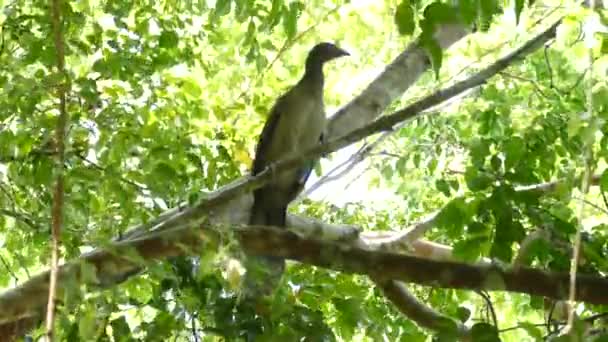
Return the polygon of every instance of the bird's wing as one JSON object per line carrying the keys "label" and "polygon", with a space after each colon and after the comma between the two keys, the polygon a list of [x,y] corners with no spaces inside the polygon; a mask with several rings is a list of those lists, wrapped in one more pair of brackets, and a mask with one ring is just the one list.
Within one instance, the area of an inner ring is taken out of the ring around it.
{"label": "bird's wing", "polygon": [[257,145],[255,153],[255,158],[253,162],[252,173],[255,175],[263,171],[269,164],[266,157],[268,155],[271,145],[274,140],[274,136],[282,116],[278,109],[280,106],[279,104],[284,101],[284,97],[280,97],[274,105],[264,126]]}
{"label": "bird's wing", "polygon": [[312,160],[311,161],[304,162],[306,163],[298,170],[298,180],[299,185],[303,187],[304,185],[307,181],[314,168],[316,161]]}
{"label": "bird's wing", "polygon": [[[310,160],[306,162],[305,162],[303,166],[299,169],[298,176],[298,182],[302,188],[304,186],[311,174],[318,160]],[[323,132],[319,138],[319,143],[322,144],[325,142],[325,133]]]}

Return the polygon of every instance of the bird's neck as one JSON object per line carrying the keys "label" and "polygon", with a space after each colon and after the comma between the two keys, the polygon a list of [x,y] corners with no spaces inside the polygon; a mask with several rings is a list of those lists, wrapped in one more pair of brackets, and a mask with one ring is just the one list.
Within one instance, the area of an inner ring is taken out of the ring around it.
{"label": "bird's neck", "polygon": [[324,82],[323,67],[323,63],[318,59],[313,57],[309,57],[306,61],[305,68],[305,72],[302,78],[302,82],[312,86],[320,90],[322,89]]}

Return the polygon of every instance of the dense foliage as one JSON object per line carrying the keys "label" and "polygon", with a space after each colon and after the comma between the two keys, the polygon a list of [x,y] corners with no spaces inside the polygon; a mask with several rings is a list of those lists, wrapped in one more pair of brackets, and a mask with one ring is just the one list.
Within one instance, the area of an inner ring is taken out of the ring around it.
{"label": "dense foliage", "polygon": [[[68,261],[123,234],[128,228],[153,219],[167,209],[231,182],[248,172],[257,135],[276,96],[300,77],[307,50],[318,41],[335,41],[353,55],[326,68],[326,112],[333,113],[365,88],[384,67],[418,37],[429,57],[430,70],[385,112],[395,110],[464,75],[470,75],[525,41],[550,22],[544,21],[561,2],[489,1],[462,1],[455,7],[439,1],[357,1],[211,0],[178,2],[80,1],[64,3],[61,9],[70,87],[67,104],[69,116],[65,170],[65,222],[62,232],[62,257]],[[522,263],[543,269],[568,272],[575,231],[582,226],[584,259],[578,272],[599,275],[607,273],[608,120],[608,62],[603,36],[582,29],[589,16],[603,23],[604,17],[571,2],[556,39],[467,95],[403,125],[386,136],[347,177],[326,184],[290,210],[329,223],[352,224],[367,231],[401,230],[439,209],[437,224],[424,237],[453,248],[453,260],[476,262],[486,258],[509,265],[520,255],[521,244],[532,232],[547,231],[551,238],[534,240]],[[71,292],[62,299],[56,322],[58,339],[71,341],[190,340],[235,340],[246,336],[258,340],[384,340],[423,341],[442,332],[422,329],[388,301],[370,279],[297,263],[291,263],[269,307],[259,308],[240,301],[234,261],[236,246],[230,245],[219,252],[173,258],[150,266],[144,272],[109,290]],[[0,103],[0,288],[12,288],[49,266],[52,193],[56,167],[53,136],[57,118],[57,57],[47,1],[20,0],[1,3]],[[499,292],[481,296],[471,291],[410,286],[411,291],[429,307],[477,329],[473,333],[488,339],[500,330],[501,341],[540,340],[565,322],[562,316],[555,327],[546,323],[543,298]],[[442,51],[431,36],[439,25],[459,20],[476,31],[447,51]],[[353,151],[347,148],[325,159],[317,170],[320,177]],[[519,187],[560,181],[552,192],[519,192]],[[578,313],[582,319],[604,311],[600,306],[581,304]],[[585,175],[599,176],[588,192],[582,191]],[[595,65],[590,71],[588,53]]]}

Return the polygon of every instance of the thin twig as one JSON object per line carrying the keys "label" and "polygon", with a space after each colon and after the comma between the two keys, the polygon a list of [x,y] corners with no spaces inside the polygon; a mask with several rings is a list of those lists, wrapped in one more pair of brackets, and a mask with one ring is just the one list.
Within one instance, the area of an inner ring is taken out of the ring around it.
{"label": "thin twig", "polygon": [[199,338],[196,327],[196,321],[197,315],[195,312],[195,314],[191,316],[191,331],[195,342],[199,342]]}
{"label": "thin twig", "polygon": [[13,218],[26,224],[31,227],[31,228],[36,229],[38,228],[33,221],[27,214],[19,213],[18,212],[5,209],[0,209],[0,215],[5,215]]}
{"label": "thin twig", "polygon": [[[79,153],[76,153],[76,156],[84,162],[90,165],[94,168],[98,170],[103,172],[108,173],[108,170],[102,166],[90,160],[84,156]],[[123,182],[136,188],[141,191],[146,190],[148,190],[148,188],[137,183],[133,181],[119,175],[116,175],[117,179],[118,179]]]}
{"label": "thin twig", "polygon": [[497,331],[501,334],[505,332],[521,329],[525,329],[527,326],[544,327],[547,325],[544,323],[536,323],[534,324],[526,324],[526,326],[522,325],[515,325],[515,326],[502,329],[501,329]]}
{"label": "thin twig", "polygon": [[547,99],[549,99],[549,98],[543,91],[540,86],[536,81],[520,76],[516,75],[506,72],[499,73],[503,76],[514,79],[526,82],[531,83],[537,91],[541,96]]}
{"label": "thin twig", "polygon": [[543,52],[546,66],[547,66],[547,70],[549,74],[549,87],[553,89],[555,89],[555,87],[553,77],[553,71],[551,63],[549,59],[548,52],[549,47],[550,46],[546,45]]}
{"label": "thin twig", "polygon": [[[581,200],[578,217],[578,223],[575,238],[570,268],[570,286],[568,300],[569,306],[567,324],[565,331],[570,332],[574,327],[575,311],[576,289],[576,279],[581,249],[582,222],[586,202]],[[591,151],[592,145],[585,141],[583,148],[583,153],[584,173],[581,186],[581,191],[584,197],[589,191],[590,179],[592,174],[591,167],[592,160]],[[593,72],[588,73],[586,92],[586,103],[589,116],[591,116],[594,110],[593,95]],[[588,69],[592,71],[594,63],[592,48],[588,48]],[[592,12],[595,6],[595,1],[591,0],[589,4]]]}
{"label": "thin twig", "polygon": [[493,323],[496,329],[498,329],[498,323],[497,316],[495,311],[489,294],[484,291],[476,291],[483,299],[486,303],[488,307],[488,311],[491,313]]}
{"label": "thin twig", "polygon": [[66,127],[69,119],[66,107],[66,93],[69,86],[67,73],[65,71],[65,57],[64,44],[62,32],[62,17],[61,12],[62,4],[61,0],[51,0],[51,20],[57,59],[57,71],[61,77],[61,80],[57,87],[57,96],[59,99],[59,117],[57,121],[55,140],[57,155],[57,164],[55,169],[56,175],[56,184],[53,196],[52,215],[52,254],[48,301],[46,321],[46,333],[47,341],[54,341],[54,325],[55,301],[59,267],[60,249],[61,242],[60,237],[63,220],[64,192],[65,144]]}
{"label": "thin twig", "polygon": [[[2,182],[0,182],[0,191],[4,193],[10,202],[13,209],[14,211],[16,206],[16,204],[15,206],[16,201],[14,192],[12,188],[6,184]],[[10,177],[7,176],[10,184],[11,181]]]}
{"label": "thin twig", "polygon": [[602,191],[600,191],[603,199],[604,205],[605,205],[607,210],[608,210],[608,199],[606,195],[606,192]]}
{"label": "thin twig", "polygon": [[608,215],[608,210],[603,208],[600,206],[590,201],[583,198],[577,196],[573,196],[572,198],[579,201],[584,202],[592,207],[596,209],[600,212]]}
{"label": "thin twig", "polygon": [[348,173],[359,163],[365,159],[365,155],[368,150],[369,145],[365,145],[356,152],[349,157],[349,158],[337,165],[331,170],[327,173],[322,176],[321,178],[305,191],[297,197],[299,198],[294,201],[296,203],[302,199],[308,197],[312,193],[325,184],[339,179]]}
{"label": "thin twig", "polygon": [[20,253],[15,253],[14,256],[17,261],[18,262],[20,267],[24,270],[28,279],[32,278],[31,277],[31,275],[27,266],[25,263],[23,255]]}
{"label": "thin twig", "polygon": [[356,182],[368,171],[372,169],[372,165],[368,165],[365,169],[360,172],[357,176],[353,177],[353,179],[344,186],[345,191],[346,190],[348,189]]}
{"label": "thin twig", "polygon": [[585,77],[587,73],[588,69],[585,69],[583,73],[579,76],[572,86],[565,90],[566,95],[567,94],[570,93],[579,86],[579,85]]}
{"label": "thin twig", "polygon": [[243,98],[243,96],[251,91],[252,84],[257,84],[272,67],[288,49],[301,39],[307,34],[316,28],[321,23],[326,20],[329,16],[339,10],[343,5],[339,5],[329,11],[320,19],[303,31],[301,32],[292,39],[286,39],[285,41],[273,59],[262,72],[258,73],[257,77],[253,81],[248,83],[246,89],[239,94],[228,108],[234,106],[236,102]]}
{"label": "thin twig", "polygon": [[332,14],[339,10],[343,5],[338,5],[329,11],[320,19],[292,39],[287,39],[277,53],[272,61],[268,65],[266,69],[261,73],[260,78],[264,74],[269,71],[282,55],[284,53],[296,42],[303,38],[307,34],[313,30],[321,23],[325,20]]}
{"label": "thin twig", "polygon": [[10,266],[4,257],[3,258],[1,254],[0,256],[0,260],[5,267],[7,271],[14,279],[16,284],[18,283],[19,279],[15,273],[14,273],[10,267]]}

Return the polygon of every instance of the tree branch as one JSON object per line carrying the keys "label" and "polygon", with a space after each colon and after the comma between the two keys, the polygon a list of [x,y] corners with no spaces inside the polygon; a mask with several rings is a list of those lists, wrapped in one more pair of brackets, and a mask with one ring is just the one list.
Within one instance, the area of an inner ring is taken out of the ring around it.
{"label": "tree branch", "polygon": [[52,248],[50,281],[48,297],[46,324],[46,335],[48,341],[54,341],[54,320],[56,292],[58,277],[58,266],[60,257],[61,237],[61,231],[63,223],[64,189],[65,145],[66,128],[69,118],[66,107],[66,93],[68,92],[69,84],[68,75],[65,70],[65,50],[62,32],[62,15],[61,10],[62,4],[61,0],[52,0],[50,6],[51,7],[52,29],[56,51],[57,67],[57,71],[60,76],[60,82],[57,86],[57,96],[59,100],[59,115],[56,126],[55,138],[55,142],[57,149],[57,158],[56,166],[54,170],[56,174],[56,181],[52,203],[52,224],[51,228]]}
{"label": "tree branch", "polygon": [[[237,236],[245,250],[252,254],[275,256],[349,273],[366,274],[376,281],[398,280],[428,286],[459,289],[514,292],[560,299],[568,298],[569,273],[549,272],[526,267],[504,268],[494,264],[471,265],[452,261],[433,261],[405,255],[368,250],[310,239],[304,239],[289,231],[261,227],[257,229],[239,228]],[[608,304],[608,292],[604,291],[608,283],[608,278],[604,277],[578,274],[577,279],[577,300],[595,304]]]}
{"label": "tree branch", "polygon": [[414,321],[421,327],[436,331],[443,331],[452,327],[457,328],[453,333],[462,340],[470,340],[470,330],[463,324],[434,310],[418,300],[402,283],[393,280],[382,282],[377,282],[378,287],[381,288],[386,297],[406,316]]}
{"label": "tree branch", "polygon": [[[191,225],[151,234],[144,238],[114,243],[104,249],[99,249],[83,255],[77,259],[62,265],[58,269],[57,294],[60,298],[74,281],[84,285],[89,285],[95,288],[103,288],[117,284],[125,280],[130,276],[138,273],[146,262],[168,257],[182,255],[188,252],[211,248],[217,244],[218,233],[212,229],[206,229],[202,232]],[[17,287],[4,292],[0,297],[0,332],[2,324],[16,320],[41,314],[49,294],[50,271],[45,271],[33,277],[26,282]]]}
{"label": "tree branch", "polygon": [[[447,261],[433,261],[405,255],[368,250],[343,244],[303,238],[292,232],[270,227],[241,227],[233,231],[246,252],[252,254],[274,256],[298,261],[343,272],[364,274],[379,282],[398,280],[427,286],[475,290],[504,291],[523,293],[564,300],[567,296],[569,273],[548,272],[526,267],[504,268],[491,264],[472,265]],[[60,267],[58,294],[62,294],[73,281],[98,288],[105,288],[121,282],[140,271],[146,262],[187,253],[198,254],[203,249],[215,248],[220,241],[229,242],[231,234],[208,226],[185,225],[163,232],[152,234],[145,238],[114,243],[105,250],[96,250]],[[49,271],[37,275],[19,287],[7,291],[0,296],[0,325],[31,316],[43,309],[48,295]],[[608,278],[585,275],[577,275],[577,298],[582,301],[595,304],[608,304],[608,292],[604,291],[608,284]]]}

